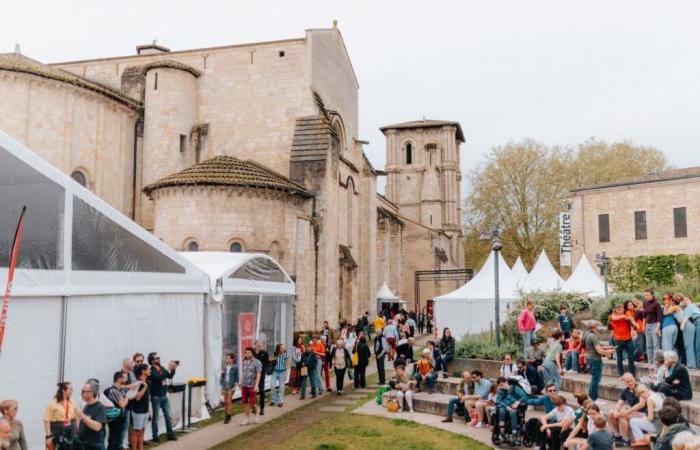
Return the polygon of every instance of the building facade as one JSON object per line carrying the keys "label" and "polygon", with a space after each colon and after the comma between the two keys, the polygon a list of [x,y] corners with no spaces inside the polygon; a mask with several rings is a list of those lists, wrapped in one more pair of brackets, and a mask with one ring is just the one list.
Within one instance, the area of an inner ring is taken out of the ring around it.
{"label": "building facade", "polygon": [[584,253],[592,262],[597,254],[606,253],[608,257],[672,254],[700,254],[700,235],[694,231],[693,224],[700,220],[700,167],[671,170],[623,181],[619,183],[588,187],[571,191],[571,202],[573,257],[575,262]]}
{"label": "building facade", "polygon": [[[377,177],[386,174],[374,168],[362,150],[366,143],[358,135],[358,81],[338,28],[307,30],[303,38],[177,51],[155,44],[138,46],[135,55],[45,65],[19,54],[0,54],[0,128],[20,141],[177,250],[262,252],[275,256],[296,282],[295,329],[316,329],[323,320],[355,319],[365,311],[376,311],[375,293],[385,281],[413,307],[413,271],[461,266],[459,179],[459,144],[465,140],[457,122],[420,121],[386,127],[390,187],[386,197],[376,194]],[[416,164],[400,162],[397,138],[414,139],[415,146],[430,152],[416,156]]]}

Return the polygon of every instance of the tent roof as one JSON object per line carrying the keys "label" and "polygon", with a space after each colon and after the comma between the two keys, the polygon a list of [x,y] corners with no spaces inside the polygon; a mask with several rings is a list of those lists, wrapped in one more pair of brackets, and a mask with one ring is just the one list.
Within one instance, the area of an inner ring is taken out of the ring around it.
{"label": "tent roof", "polygon": [[528,275],[528,273],[524,265],[520,256],[519,255],[511,270],[517,286],[519,286],[523,284]]}
{"label": "tent roof", "polygon": [[[479,271],[471,280],[461,287],[454,291],[435,298],[435,300],[472,299],[492,299],[495,297],[494,256],[494,252],[491,252],[487,260]],[[499,288],[500,298],[507,299],[512,299],[517,297],[516,283],[512,273],[499,251],[498,255],[499,261]]]}
{"label": "tent roof", "polygon": [[388,300],[400,300],[400,298],[394,294],[387,284],[386,280],[377,292],[376,297],[377,299]]}
{"label": "tent roof", "polygon": [[604,296],[604,283],[594,269],[585,255],[583,253],[571,275],[565,282],[565,290],[573,292],[585,292],[590,293],[595,296]]}
{"label": "tent roof", "polygon": [[564,281],[556,271],[550,261],[544,250],[543,249],[534,267],[522,284],[521,289],[524,291],[535,291],[539,290],[543,291],[548,290],[560,289],[564,287]]}
{"label": "tent roof", "polygon": [[0,203],[4,207],[0,212],[0,264],[0,286],[4,290],[8,271],[7,255],[22,205],[27,206],[27,210],[12,294],[17,296],[80,295],[136,293],[207,293],[206,275],[154,236],[14,139],[0,131]]}

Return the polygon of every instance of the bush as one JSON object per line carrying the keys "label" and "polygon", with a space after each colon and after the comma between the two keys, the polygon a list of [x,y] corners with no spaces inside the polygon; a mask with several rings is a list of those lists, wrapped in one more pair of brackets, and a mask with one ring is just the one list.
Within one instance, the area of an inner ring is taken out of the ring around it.
{"label": "bush", "polygon": [[561,306],[565,304],[572,315],[588,309],[597,300],[582,293],[570,293],[557,290],[544,292],[540,291],[524,294],[519,300],[512,304],[509,315],[509,321],[514,321],[517,329],[517,321],[521,312],[525,307],[528,299],[534,300],[535,304],[535,316],[538,321],[544,322],[554,320],[559,315]]}
{"label": "bush", "polygon": [[515,358],[521,354],[520,349],[520,345],[506,340],[502,340],[501,345],[497,346],[495,342],[491,342],[484,334],[480,336],[466,336],[457,343],[455,351],[457,357],[476,359],[501,360],[506,353],[511,354]]}
{"label": "bush", "polygon": [[628,300],[633,300],[636,298],[642,298],[641,294],[621,293],[617,293],[610,296],[606,299],[602,298],[592,304],[591,308],[594,318],[604,324],[608,323],[608,318],[612,311],[615,305],[623,303]]}

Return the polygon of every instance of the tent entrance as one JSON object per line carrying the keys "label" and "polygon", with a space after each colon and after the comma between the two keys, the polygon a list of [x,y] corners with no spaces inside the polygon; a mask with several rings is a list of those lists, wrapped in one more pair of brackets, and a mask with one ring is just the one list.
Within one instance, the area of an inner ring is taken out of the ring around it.
{"label": "tent entrance", "polygon": [[467,283],[473,277],[474,273],[473,269],[442,269],[440,270],[432,270],[418,271],[414,272],[415,284],[415,308],[418,313],[421,309],[421,301],[422,295],[426,296],[425,307],[428,303],[427,300],[432,300],[433,298],[456,289]]}

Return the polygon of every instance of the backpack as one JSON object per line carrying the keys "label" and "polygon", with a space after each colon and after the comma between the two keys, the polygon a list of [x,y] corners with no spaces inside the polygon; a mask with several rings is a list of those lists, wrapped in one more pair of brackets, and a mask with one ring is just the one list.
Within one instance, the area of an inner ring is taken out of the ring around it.
{"label": "backpack", "polygon": [[527,395],[532,395],[532,389],[529,381],[524,377],[520,375],[515,376],[511,376],[508,380],[509,384],[514,384],[521,388]]}

